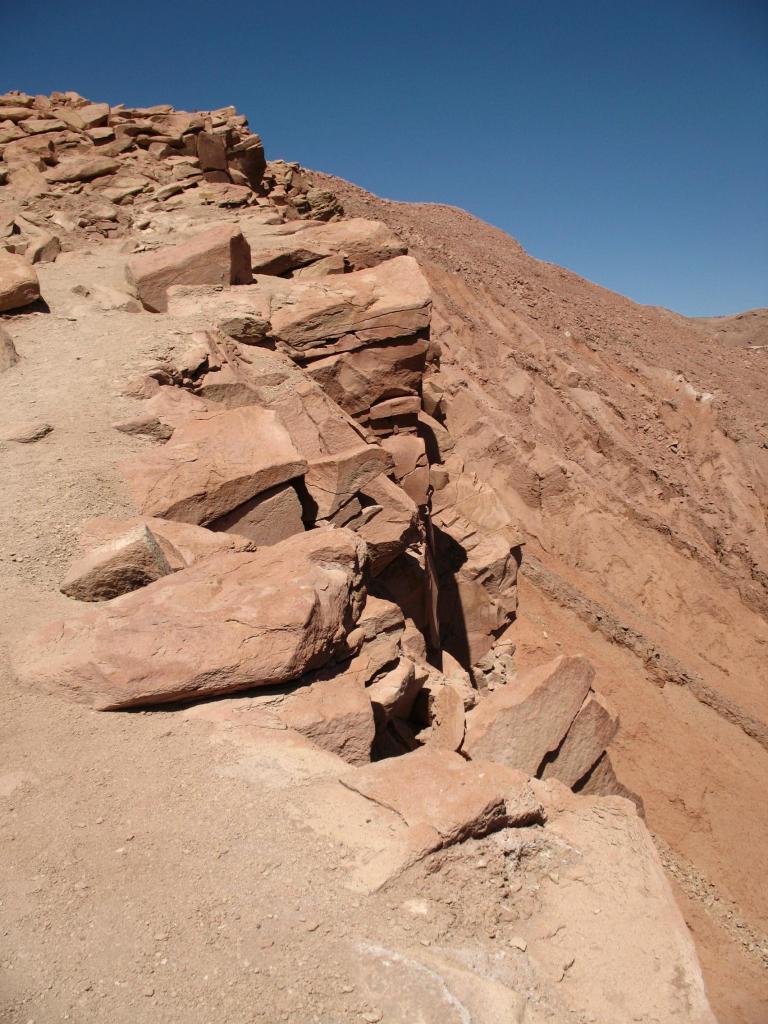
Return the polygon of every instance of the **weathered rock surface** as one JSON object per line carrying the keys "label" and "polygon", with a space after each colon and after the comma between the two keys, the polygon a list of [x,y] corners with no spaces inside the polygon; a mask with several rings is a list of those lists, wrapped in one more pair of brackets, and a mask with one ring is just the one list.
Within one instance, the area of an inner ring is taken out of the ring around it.
{"label": "weathered rock surface", "polygon": [[311,280],[288,281],[258,275],[254,287],[268,302],[271,338],[293,356],[303,358],[359,348],[377,341],[409,336],[429,327],[431,304],[429,287],[416,261],[410,256],[400,256],[369,269]]}
{"label": "weathered rock surface", "polygon": [[370,762],[375,730],[371,702],[363,685],[354,677],[343,674],[295,691],[279,709],[278,716],[287,726],[301,733],[323,749],[331,751],[352,765],[362,765]]}
{"label": "weathered rock surface", "polygon": [[174,285],[248,285],[252,279],[249,247],[238,227],[230,224],[221,224],[200,233],[181,244],[132,257],[127,264],[126,273],[129,283],[134,286],[144,307],[152,312],[163,312],[167,307],[167,290]]}
{"label": "weathered rock surface", "polygon": [[542,773],[542,778],[555,777],[571,788],[589,772],[604,753],[619,728],[618,715],[601,694],[592,692],[588,695],[552,759],[547,762]]}
{"label": "weathered rock surface", "polygon": [[254,552],[220,554],[69,620],[49,625],[27,640],[17,659],[18,673],[27,686],[84,701],[101,710],[154,704],[289,682],[326,662],[355,623],[363,604],[362,581],[365,559],[365,546],[349,530],[308,532],[273,547]]}
{"label": "weathered rock surface", "polygon": [[39,281],[34,267],[23,257],[0,249],[0,312],[13,310],[25,307],[36,301],[40,296]]}
{"label": "weathered rock surface", "polygon": [[379,222],[361,218],[352,218],[334,223],[295,221],[280,225],[249,225],[244,232],[251,248],[253,272],[257,274],[280,275],[306,267],[333,256],[341,257],[341,271],[366,269],[405,253],[407,249],[386,226]]}
{"label": "weathered rock surface", "polygon": [[299,455],[282,423],[272,411],[251,406],[221,412],[197,413],[184,419],[168,442],[160,448],[146,451],[123,462],[121,467],[135,501],[142,513],[199,524],[212,523],[261,493],[302,475],[306,470],[306,461]]}
{"label": "weathered rock surface", "polygon": [[248,538],[258,546],[268,546],[279,542],[304,531],[302,504],[295,488],[289,483],[264,492],[236,507],[232,511],[210,523],[211,530],[235,534]]}
{"label": "weathered rock surface", "polygon": [[353,448],[311,460],[306,471],[305,482],[308,491],[316,506],[316,518],[323,519],[331,517],[360,491],[387,471],[392,465],[392,456],[379,445],[359,445]]}
{"label": "weathered rock surface", "polygon": [[172,570],[159,544],[146,526],[140,525],[114,539],[94,548],[72,565],[60,587],[63,594],[81,601],[103,601],[142,587],[169,574]]}
{"label": "weathered rock surface", "polygon": [[[341,783],[372,801],[397,812],[410,828],[433,834],[434,848],[485,835],[513,823],[507,807],[507,794],[511,789],[526,790],[528,780],[493,765],[469,763],[459,755],[449,752],[423,749],[403,757],[384,760],[343,777]],[[542,808],[532,791],[528,790],[528,799],[517,805],[514,824],[531,823],[543,820]]]}
{"label": "weathered rock surface", "polygon": [[192,565],[196,562],[221,552],[251,550],[253,546],[248,538],[232,534],[219,534],[195,525],[150,517],[137,517],[125,519],[98,517],[87,522],[80,535],[79,544],[84,553],[72,563],[60,588],[68,596],[84,601],[106,600],[142,587],[167,574]]}
{"label": "weathered rock surface", "polygon": [[494,691],[467,715],[467,727],[463,750],[469,758],[495,761],[535,776],[539,771],[546,756],[557,749],[581,707],[591,687],[594,671],[585,657],[562,657],[520,675],[507,686]]}

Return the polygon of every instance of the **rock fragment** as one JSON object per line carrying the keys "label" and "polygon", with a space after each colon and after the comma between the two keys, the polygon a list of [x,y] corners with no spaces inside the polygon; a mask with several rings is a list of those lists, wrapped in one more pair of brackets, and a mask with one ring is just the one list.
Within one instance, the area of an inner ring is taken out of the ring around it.
{"label": "rock fragment", "polygon": [[103,601],[142,587],[169,574],[172,570],[160,546],[148,528],[141,525],[112,540],[94,548],[72,565],[60,587],[62,593],[77,600],[90,602]]}
{"label": "rock fragment", "polygon": [[135,288],[144,308],[154,312],[166,311],[168,288],[175,285],[248,285],[252,279],[249,247],[237,225],[221,224],[208,229],[177,245],[132,257],[128,262],[126,272],[128,280]]}
{"label": "rock fragment", "polygon": [[463,749],[468,758],[494,761],[525,772],[533,776],[538,773],[546,756],[557,749],[582,705],[594,679],[594,669],[584,656],[562,657],[521,674],[507,686],[492,692],[467,715],[467,728]]}
{"label": "rock fragment", "polygon": [[19,357],[13,341],[9,333],[0,325],[0,373],[9,369],[19,361]]}
{"label": "rock fragment", "polygon": [[362,765],[370,762],[375,731],[372,707],[364,686],[354,677],[342,674],[337,677],[317,682],[294,692],[277,711],[278,717],[289,727],[301,733],[325,750],[329,750],[353,765]]}
{"label": "rock fragment", "polygon": [[542,778],[555,777],[571,788],[588,773],[605,751],[616,733],[619,723],[618,715],[601,694],[592,692],[588,695],[552,759],[548,760],[541,774]]}

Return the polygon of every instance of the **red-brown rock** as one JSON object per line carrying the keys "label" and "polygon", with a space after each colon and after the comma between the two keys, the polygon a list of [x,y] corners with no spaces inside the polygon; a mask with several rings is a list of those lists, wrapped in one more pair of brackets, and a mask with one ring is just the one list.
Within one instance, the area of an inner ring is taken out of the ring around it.
{"label": "red-brown rock", "polygon": [[17,660],[19,675],[31,688],[62,694],[104,710],[166,702],[289,682],[326,662],[351,629],[363,606],[362,577],[366,555],[364,545],[348,530],[308,532],[279,545],[253,553],[225,552],[63,622],[55,622],[28,638]]}
{"label": "red-brown rock", "polygon": [[167,308],[167,289],[174,285],[246,285],[252,281],[249,247],[238,227],[231,224],[220,224],[196,235],[181,244],[132,257],[127,264],[126,275],[147,310],[161,312]]}
{"label": "red-brown rock", "polygon": [[10,253],[0,248],[0,312],[12,310],[24,307],[36,301],[41,296],[37,274],[33,266],[22,256]]}
{"label": "red-brown rock", "polygon": [[306,470],[306,462],[298,453],[280,419],[271,411],[250,406],[221,412],[197,413],[186,418],[175,430],[171,439],[162,447],[142,452],[123,462],[121,468],[141,513],[200,524],[212,523],[261,493],[302,475]]}
{"label": "red-brown rock", "polygon": [[534,776],[538,773],[546,756],[557,749],[577,714],[591,686],[594,670],[588,660],[582,656],[560,658],[521,674],[508,685],[492,692],[467,715],[467,727],[463,750],[469,758],[495,761]]}

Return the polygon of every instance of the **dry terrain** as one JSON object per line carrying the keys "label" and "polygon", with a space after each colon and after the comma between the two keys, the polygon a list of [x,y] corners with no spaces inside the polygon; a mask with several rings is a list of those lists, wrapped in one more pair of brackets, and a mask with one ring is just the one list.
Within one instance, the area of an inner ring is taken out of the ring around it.
{"label": "dry terrain", "polygon": [[90,104],[74,94],[0,99],[0,415],[1,509],[0,680],[6,707],[0,728],[0,1021],[349,1024],[629,1024],[758,1024],[768,1018],[768,678],[768,346],[768,310],[699,322],[637,304],[527,255],[512,238],[455,208],[383,201],[342,180],[264,159],[260,141],[233,108],[199,114]]}

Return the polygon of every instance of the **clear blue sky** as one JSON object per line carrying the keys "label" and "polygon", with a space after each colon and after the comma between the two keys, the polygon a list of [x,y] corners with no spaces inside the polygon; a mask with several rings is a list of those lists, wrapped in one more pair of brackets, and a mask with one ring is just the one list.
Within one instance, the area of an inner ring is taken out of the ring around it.
{"label": "clear blue sky", "polygon": [[235,104],[263,136],[268,154],[340,175],[388,198],[445,202],[463,207],[514,235],[533,255],[558,263],[639,301],[667,306],[688,314],[725,314],[768,303],[768,0],[565,0],[333,2],[236,3],[88,0],[40,0],[31,7],[0,1],[0,89],[15,87],[34,93],[73,88],[89,98],[138,105],[167,102],[189,110]]}

